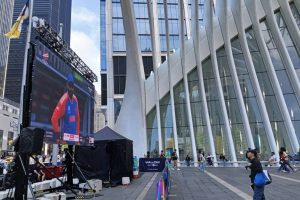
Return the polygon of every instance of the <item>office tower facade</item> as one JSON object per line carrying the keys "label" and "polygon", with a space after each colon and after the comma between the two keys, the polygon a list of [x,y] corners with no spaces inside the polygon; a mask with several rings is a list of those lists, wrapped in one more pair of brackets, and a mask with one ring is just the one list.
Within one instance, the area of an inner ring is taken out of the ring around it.
{"label": "office tower facade", "polygon": [[[7,70],[5,92],[4,96],[9,99],[16,102],[20,102],[20,97],[22,77],[26,37],[27,35],[28,21],[23,23],[22,31],[19,39],[15,39],[11,40],[9,53],[8,60],[8,66]],[[34,0],[33,7],[33,16],[36,16],[40,18],[44,18],[58,34],[60,30],[60,23],[64,24],[63,25],[63,33],[62,38],[68,43],[70,43],[71,17],[72,0]],[[16,0],[15,2],[13,16],[13,23],[15,22],[27,0]],[[32,31],[31,41],[35,41],[35,35]]]}
{"label": "office tower facade", "polygon": [[9,150],[13,150],[13,144],[12,146],[13,139],[15,139],[19,133],[19,125],[18,121],[19,117],[19,105],[14,102],[9,101],[8,99],[0,98],[0,150],[2,151]]}
{"label": "office tower facade", "polygon": [[0,20],[1,18],[0,25],[0,98],[3,98],[4,95],[5,81],[7,66],[8,55],[9,49],[9,40],[4,34],[10,31],[12,20],[14,4],[14,1],[6,0],[4,0],[0,2]]}

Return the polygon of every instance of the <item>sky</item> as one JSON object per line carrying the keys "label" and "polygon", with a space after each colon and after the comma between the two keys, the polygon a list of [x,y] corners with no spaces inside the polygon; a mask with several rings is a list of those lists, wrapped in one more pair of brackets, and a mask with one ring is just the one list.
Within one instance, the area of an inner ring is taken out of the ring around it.
{"label": "sky", "polygon": [[96,91],[100,94],[101,89],[100,82],[100,0],[72,0],[71,37],[71,47],[82,60],[86,63],[89,68],[91,68],[98,78],[98,82],[94,84]]}

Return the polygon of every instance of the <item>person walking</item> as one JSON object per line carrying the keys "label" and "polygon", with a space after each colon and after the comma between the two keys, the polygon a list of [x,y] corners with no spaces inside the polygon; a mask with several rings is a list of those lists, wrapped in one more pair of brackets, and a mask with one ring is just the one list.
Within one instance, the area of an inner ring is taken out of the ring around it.
{"label": "person walking", "polygon": [[251,186],[254,192],[253,196],[253,200],[265,200],[264,189],[264,185],[262,186],[258,186],[254,185],[254,180],[257,173],[259,173],[263,172],[263,169],[259,159],[258,158],[256,150],[248,150],[246,154],[246,158],[248,159],[251,164],[248,166],[246,166],[246,169],[250,168],[251,170],[250,176],[249,176],[251,180]]}
{"label": "person walking", "polygon": [[199,150],[198,158],[199,164],[200,162],[199,167],[200,171],[203,171],[204,173],[205,169],[205,160],[204,153],[200,151]]}
{"label": "person walking", "polygon": [[280,164],[281,164],[278,170],[278,171],[289,172],[291,171],[287,168],[289,167],[292,171],[293,172],[297,171],[291,166],[288,154],[286,153],[286,149],[283,147],[281,147],[279,152],[280,160]]}
{"label": "person walking", "polygon": [[177,162],[178,158],[177,153],[175,148],[174,151],[171,156],[171,158],[173,162],[173,169],[181,170],[177,167]]}
{"label": "person walking", "polygon": [[226,164],[226,158],[224,154],[223,156],[222,152],[219,157],[219,158],[223,165],[224,168]]}
{"label": "person walking", "polygon": [[276,164],[276,157],[274,152],[271,152],[271,155],[269,159],[268,160],[268,164],[266,166],[270,167],[271,166],[274,164]]}
{"label": "person walking", "polygon": [[186,164],[189,168],[190,165],[191,158],[188,153],[185,159],[186,163]]}

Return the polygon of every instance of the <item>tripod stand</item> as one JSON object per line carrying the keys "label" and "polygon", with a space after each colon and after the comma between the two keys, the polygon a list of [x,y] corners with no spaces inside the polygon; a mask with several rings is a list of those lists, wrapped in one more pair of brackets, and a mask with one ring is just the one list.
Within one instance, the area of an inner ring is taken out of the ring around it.
{"label": "tripod stand", "polygon": [[[33,200],[37,199],[35,197],[35,196],[32,186],[32,184],[29,178],[28,177],[28,170],[26,170],[26,169],[23,162],[21,157],[19,153],[18,156],[18,157],[20,160],[21,165],[25,175],[25,177],[27,180],[27,181],[32,197]],[[25,197],[27,200],[27,185],[25,190],[26,194],[25,192]],[[28,155],[25,156],[28,158]],[[28,162],[29,158],[28,160],[25,161]],[[27,165],[28,167],[28,163],[26,163]]]}
{"label": "tripod stand", "polygon": [[[22,169],[17,169],[16,185],[14,195],[14,199],[27,199],[27,189],[28,185],[32,196],[32,199],[35,200],[35,195],[33,191],[32,184],[28,176],[29,154],[23,154],[17,153],[16,161],[17,167]],[[6,199],[12,199],[11,197],[13,193],[11,188],[9,191]]]}

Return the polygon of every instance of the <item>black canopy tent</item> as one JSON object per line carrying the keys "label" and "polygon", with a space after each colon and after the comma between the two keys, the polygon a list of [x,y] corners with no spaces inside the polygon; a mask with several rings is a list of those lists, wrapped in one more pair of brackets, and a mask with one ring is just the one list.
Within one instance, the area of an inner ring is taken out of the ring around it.
{"label": "black canopy tent", "polygon": [[[94,134],[94,146],[76,146],[75,153],[75,160],[83,173],[87,179],[100,179],[103,181],[111,181],[112,185],[120,184],[122,180],[122,177],[132,177],[133,161],[133,142],[114,131],[108,127],[106,127]],[[75,171],[75,176],[78,177],[82,182],[83,180],[80,174],[76,168]]]}

